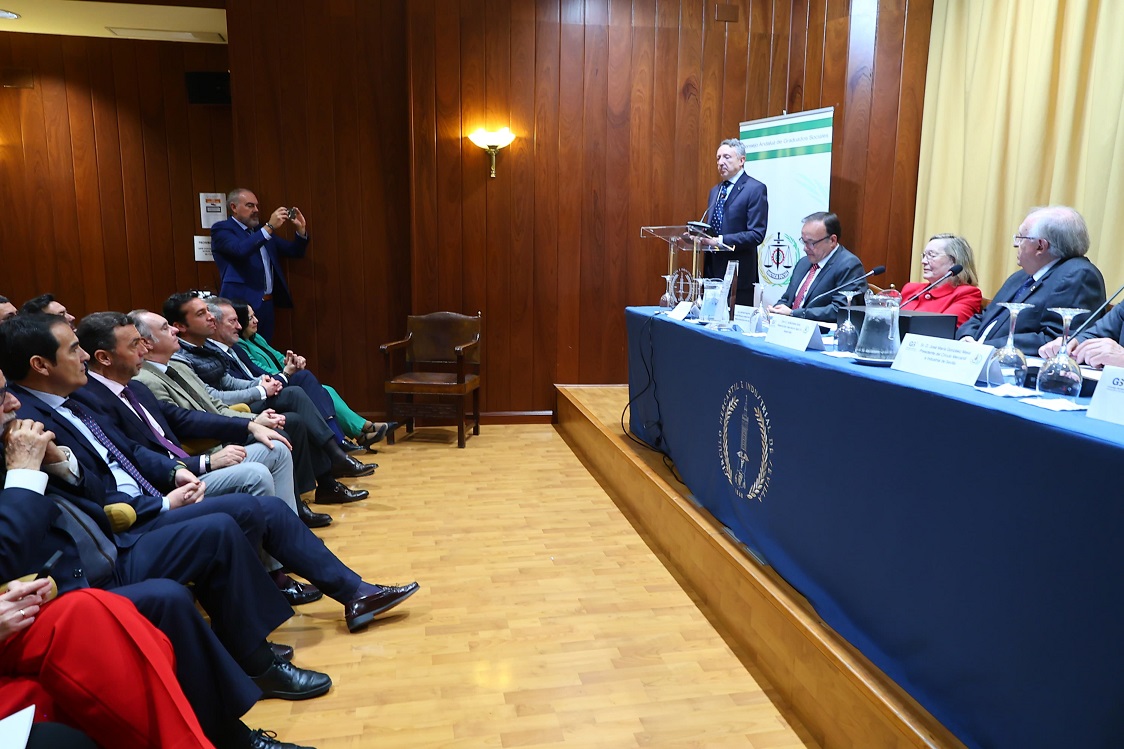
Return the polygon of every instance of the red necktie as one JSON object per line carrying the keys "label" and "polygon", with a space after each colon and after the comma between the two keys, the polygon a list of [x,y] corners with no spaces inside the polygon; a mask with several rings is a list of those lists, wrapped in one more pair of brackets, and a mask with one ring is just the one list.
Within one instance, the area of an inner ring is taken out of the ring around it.
{"label": "red necktie", "polygon": [[807,292],[817,272],[819,267],[817,263],[813,263],[808,273],[798,290],[793,303],[793,309],[799,309],[803,302]]}

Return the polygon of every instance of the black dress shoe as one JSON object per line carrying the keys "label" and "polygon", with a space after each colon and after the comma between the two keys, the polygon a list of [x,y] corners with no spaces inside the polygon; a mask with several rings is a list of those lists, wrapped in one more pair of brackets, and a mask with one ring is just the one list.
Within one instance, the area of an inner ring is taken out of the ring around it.
{"label": "black dress shoe", "polygon": [[371,475],[378,466],[375,464],[365,464],[351,456],[340,453],[344,456],[339,460],[335,462],[332,468],[332,476],[335,478],[356,478]]}
{"label": "black dress shoe", "polygon": [[312,511],[308,504],[302,500],[298,499],[297,504],[298,516],[307,527],[312,528],[326,527],[332,523],[333,519],[331,515]]}
{"label": "black dress shoe", "polygon": [[345,618],[349,631],[353,632],[367,625],[377,615],[391,609],[404,601],[420,588],[416,581],[403,586],[378,586],[378,591],[368,595],[355,597],[345,605]]}
{"label": "black dress shoe", "polygon": [[313,747],[309,747],[292,743],[278,741],[276,733],[259,729],[252,732],[249,737],[247,745],[249,749],[314,749]]}
{"label": "black dress shoe", "polygon": [[359,446],[369,448],[375,444],[383,440],[388,430],[389,425],[385,423],[373,430],[364,432],[357,440]]}
{"label": "black dress shoe", "polygon": [[323,593],[311,583],[302,583],[293,579],[284,573],[274,572],[272,576],[276,585],[291,606],[297,606],[313,602],[323,597]]}
{"label": "black dress shoe", "polygon": [[276,657],[286,662],[291,662],[294,656],[294,648],[288,645],[270,642],[268,644]]}
{"label": "black dress shoe", "polygon": [[332,684],[331,678],[326,674],[296,667],[276,657],[270,668],[264,674],[251,678],[263,693],[263,698],[276,698],[290,700],[302,700],[320,696],[328,692]]}
{"label": "black dress shoe", "polygon": [[348,453],[362,451],[364,448],[364,446],[350,440],[346,440],[341,443],[341,449]]}
{"label": "black dress shoe", "polygon": [[315,502],[319,504],[342,504],[361,500],[367,498],[370,493],[366,490],[354,490],[350,489],[338,481],[333,481],[331,485],[320,484],[316,489]]}

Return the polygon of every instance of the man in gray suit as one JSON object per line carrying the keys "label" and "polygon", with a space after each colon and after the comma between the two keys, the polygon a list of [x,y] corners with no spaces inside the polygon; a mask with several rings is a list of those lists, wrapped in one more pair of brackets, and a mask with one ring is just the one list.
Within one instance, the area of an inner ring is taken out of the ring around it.
{"label": "man in gray suit", "polygon": [[969,341],[976,340],[996,346],[1004,346],[1009,330],[1008,311],[995,302],[1014,302],[1035,305],[1018,313],[1014,338],[1015,346],[1028,355],[1036,355],[1042,346],[1062,334],[1062,318],[1049,308],[1076,307],[1092,311],[1105,301],[1105,288],[1102,274],[1085,256],[1091,244],[1084,218],[1074,209],[1064,205],[1032,209],[1021,224],[1014,238],[1017,262],[1021,269],[1010,276],[995,295],[992,304],[972,317],[957,329],[957,339]]}
{"label": "man in gray suit", "polygon": [[827,296],[826,292],[852,279],[856,282],[847,288],[862,292],[866,290],[863,265],[857,257],[840,244],[841,226],[836,213],[818,212],[805,217],[801,231],[801,240],[806,254],[796,264],[786,290],[776,304],[767,309],[771,313],[802,318],[823,322],[836,322],[838,310],[846,305],[846,299],[839,290]]}

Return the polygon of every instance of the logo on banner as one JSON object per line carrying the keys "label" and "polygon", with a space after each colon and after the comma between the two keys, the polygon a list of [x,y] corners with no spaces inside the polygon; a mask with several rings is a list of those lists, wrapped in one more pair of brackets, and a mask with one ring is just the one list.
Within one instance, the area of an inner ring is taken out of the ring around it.
{"label": "logo on banner", "polygon": [[769,415],[763,400],[755,387],[747,382],[738,382],[729,388],[722,405],[720,444],[721,462],[723,473],[738,496],[744,499],[762,501],[768,489],[772,472],[773,441],[771,436]]}
{"label": "logo on banner", "polygon": [[798,259],[796,244],[793,237],[777,232],[775,238],[769,241],[763,254],[762,263],[765,276],[773,283],[787,282],[793,267]]}

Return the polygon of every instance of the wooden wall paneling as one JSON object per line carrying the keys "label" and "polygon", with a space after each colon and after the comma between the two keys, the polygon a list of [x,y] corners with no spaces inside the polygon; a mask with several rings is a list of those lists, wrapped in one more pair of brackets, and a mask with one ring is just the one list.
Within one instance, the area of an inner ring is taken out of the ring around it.
{"label": "wooden wall paneling", "polygon": [[[897,114],[898,122],[889,224],[891,257],[895,258],[896,277],[901,279],[900,284],[909,282],[912,272],[912,248],[909,238],[913,238],[912,244],[920,246],[928,237],[913,237],[913,227],[916,205],[921,132],[927,64],[933,7],[932,0],[909,0],[906,6],[905,33],[903,45],[902,80],[898,101]],[[957,231],[959,227],[953,227],[949,231]]]}
{"label": "wooden wall paneling", "polygon": [[702,214],[697,193],[700,176],[700,125],[702,58],[702,21],[703,9],[700,3],[682,2],[680,6],[680,20],[677,59],[677,92],[675,120],[675,183],[677,187],[673,202],[677,222]]}
{"label": "wooden wall paneling", "polygon": [[[24,151],[22,144],[21,115],[24,97],[35,94],[34,90],[11,88],[0,88],[0,205],[5,206],[9,216],[26,216],[28,212],[23,176],[25,172]],[[3,262],[0,266],[0,293],[10,298],[17,305],[23,302],[31,286],[35,249],[30,243],[19,222],[10,220],[0,222],[0,256]],[[0,34],[0,69],[18,67],[13,56],[11,41],[17,34]]]}
{"label": "wooden wall paneling", "polygon": [[773,4],[772,0],[750,0],[748,33],[747,66],[748,73],[746,106],[743,119],[749,121],[763,118],[769,116],[769,88],[771,80],[770,68],[772,61],[772,26]]}
{"label": "wooden wall paneling", "polygon": [[852,0],[851,13],[848,18],[848,39],[845,46],[847,63],[845,87],[843,93],[846,103],[844,115],[841,121],[842,148],[838,158],[833,158],[832,193],[832,208],[839,216],[844,231],[843,244],[853,249],[865,262],[862,206],[866,198],[867,182],[866,155],[869,144],[871,123],[872,85],[877,0]]}
{"label": "wooden wall paneling", "polygon": [[[438,217],[437,192],[438,170],[436,145],[435,92],[435,9],[433,0],[421,0],[412,4],[409,30],[411,77],[410,100],[411,124],[410,140],[413,157],[411,186],[412,190],[412,241],[417,250],[411,254],[413,311],[435,311],[439,304],[437,293],[438,241]],[[403,328],[395,339],[406,333]]]}
{"label": "wooden wall paneling", "polygon": [[[728,24],[715,20],[712,3],[706,3],[702,16],[702,65],[700,77],[699,104],[699,140],[698,144],[699,168],[694,194],[705,196],[716,181],[715,154],[719,142],[731,128],[721,121],[723,84],[725,73],[725,31]],[[700,215],[703,208],[696,208]]]}
{"label": "wooden wall paneling", "polygon": [[464,136],[466,126],[462,119],[461,80],[461,25],[458,0],[437,0],[433,42],[434,46],[436,143],[436,200],[441,221],[437,222],[435,246],[429,249],[436,259],[435,300],[427,309],[463,312],[463,257],[459,247],[462,230],[462,150],[466,147],[475,148]]}
{"label": "wooden wall paneling", "polygon": [[556,382],[581,382],[579,339],[582,272],[583,198],[586,191],[584,166],[585,140],[583,111],[585,106],[585,32],[579,3],[563,2],[560,32],[559,123],[558,149],[559,153],[558,230],[558,314]]}
{"label": "wooden wall paneling", "polygon": [[603,351],[608,316],[620,310],[609,311],[610,300],[606,298],[606,254],[615,250],[607,241],[607,225],[606,186],[608,78],[607,74],[608,54],[607,25],[597,22],[607,18],[604,1],[586,0],[586,12],[584,58],[584,99],[582,107],[583,142],[581,152],[581,167],[582,203],[580,243],[575,254],[581,265],[579,293],[580,299],[578,340],[579,382],[605,382]]}
{"label": "wooden wall paneling", "polygon": [[536,210],[534,144],[536,23],[534,8],[526,3],[512,6],[510,65],[510,111],[511,127],[518,137],[507,149],[510,153],[504,171],[509,177],[511,185],[511,258],[507,270],[509,277],[508,296],[511,375],[509,388],[510,410],[521,411],[535,410],[534,350],[530,343],[534,337],[536,309],[534,292],[535,284],[535,232]]}
{"label": "wooden wall paneling", "polygon": [[[679,29],[679,3],[672,0],[657,0],[655,15],[655,28],[651,109],[651,143],[648,155],[651,173],[649,192],[649,216],[644,223],[648,225],[671,225],[687,220],[676,213],[673,197],[681,189],[676,180],[677,143],[675,126],[678,101],[677,76],[677,56]],[[704,208],[696,207],[690,217],[701,215]],[[684,258],[677,258],[677,262],[688,263]],[[649,244],[659,240],[648,240]]]}
{"label": "wooden wall paneling", "polygon": [[783,113],[787,105],[789,72],[788,67],[792,7],[790,2],[782,1],[775,3],[772,19],[770,53],[769,114],[774,116]]}
{"label": "wooden wall paneling", "polygon": [[[485,306],[489,311],[484,342],[491,354],[488,366],[490,389],[498,400],[510,402],[511,381],[517,376],[511,369],[511,311],[510,298],[512,273],[523,271],[512,267],[511,205],[512,189],[511,153],[504,152],[499,158],[505,167],[502,173],[497,169],[497,179],[488,178],[486,183],[487,217],[486,247],[487,291]],[[510,53],[511,37],[510,4],[507,0],[486,0],[484,11],[488,21],[485,33],[485,116],[490,130],[510,124]]]}
{"label": "wooden wall paneling", "polygon": [[23,140],[25,176],[28,191],[27,216],[32,232],[34,251],[33,273],[35,289],[48,290],[47,286],[57,284],[57,262],[54,218],[51,208],[54,198],[50,175],[50,163],[43,89],[45,85],[50,85],[41,71],[37,51],[31,39],[21,39],[13,43],[17,65],[37,71],[33,93],[21,99],[21,120],[27,124]]}
{"label": "wooden wall paneling", "polygon": [[809,26],[809,0],[792,0],[791,6],[789,52],[788,59],[788,90],[786,100],[787,111],[791,113],[804,111],[804,101],[806,66]]}
{"label": "wooden wall paneling", "polygon": [[168,262],[157,264],[159,283],[151,292],[152,300],[144,303],[146,307],[181,289],[193,288],[199,286],[199,264],[195,261],[192,241],[198,221],[198,197],[193,190],[191,148],[189,130],[189,107],[186,97],[172,94],[185,88],[184,71],[189,69],[185,50],[179,46],[158,45],[160,64],[160,90],[168,93],[163,98],[165,126],[168,144],[168,190],[170,198],[170,215],[169,219],[170,241]]}
{"label": "wooden wall paneling", "polygon": [[[898,124],[897,113],[901,82],[905,22],[904,11],[897,0],[880,0],[877,11],[868,145],[865,171],[867,175],[893,175]],[[893,248],[894,244],[909,243],[891,234],[890,215],[893,179],[867,179],[866,198],[861,206],[862,214],[864,263],[869,267],[881,264],[888,266],[886,279],[896,282],[899,288],[908,280],[908,255],[903,266]]]}
{"label": "wooden wall paneling", "polygon": [[112,54],[117,96],[117,112],[121,153],[127,261],[124,265],[111,264],[107,267],[110,275],[118,274],[127,269],[128,287],[111,290],[109,297],[111,304],[117,299],[127,298],[131,289],[152,289],[150,245],[147,227],[148,201],[144,155],[144,129],[141,122],[137,70],[136,46],[113,45]]}
{"label": "wooden wall paneling", "polygon": [[90,43],[84,39],[67,39],[63,45],[63,74],[66,90],[66,103],[69,117],[73,172],[73,190],[75,197],[76,219],[72,229],[77,234],[79,270],[81,274],[84,298],[76,301],[84,305],[81,309],[86,312],[109,309],[109,303],[106,295],[105,268],[102,258],[103,241],[100,197],[97,191],[78,186],[96,185],[98,173],[96,135],[94,125],[88,49]]}
{"label": "wooden wall paneling", "polygon": [[[129,235],[125,209],[124,152],[118,106],[118,82],[115,78],[114,52],[115,40],[91,40],[89,52],[91,83],[93,94],[93,114],[98,172],[96,187],[100,200],[102,234],[101,271],[104,275],[106,307],[110,299],[124,299],[132,287],[128,256]],[[148,306],[154,303],[146,300],[136,306]]]}
{"label": "wooden wall paneling", "polygon": [[827,0],[808,0],[808,16],[803,83],[804,93],[804,112],[831,105],[824,102],[822,94],[827,15]]}
{"label": "wooden wall paneling", "polygon": [[[146,194],[147,251],[139,254],[144,256],[143,262],[138,256],[138,276],[133,280],[146,290],[168,288],[174,281],[171,192],[169,177],[169,150],[171,145],[167,138],[163,96],[153,96],[151,92],[164,90],[160,68],[159,43],[144,42],[136,46],[137,79],[138,91],[143,92],[138,101],[143,138],[144,169]],[[133,296],[132,292],[126,297],[111,301],[111,308],[121,310]]]}
{"label": "wooden wall paneling", "polygon": [[535,307],[532,348],[533,354],[533,396],[536,409],[552,402],[554,382],[558,381],[560,286],[559,271],[562,248],[560,243],[559,194],[562,171],[559,152],[560,138],[560,49],[561,33],[559,0],[537,0],[536,5],[534,79],[534,119],[533,138],[535,203],[533,245],[533,280]]}
{"label": "wooden wall paneling", "polygon": [[631,0],[610,0],[608,17],[607,78],[605,188],[605,297],[602,303],[604,326],[602,349],[599,354],[604,363],[602,375],[605,382],[619,382],[627,379],[626,329],[621,307],[629,303],[629,275],[638,272],[646,276],[643,262],[636,268],[631,261],[639,250],[638,229],[630,231],[630,157],[632,72],[630,67],[633,37]]}
{"label": "wooden wall paneling", "polygon": [[[488,307],[488,289],[491,282],[488,264],[489,178],[487,154],[466,139],[467,135],[479,128],[497,129],[508,123],[493,123],[488,121],[487,92],[487,62],[485,0],[462,0],[460,19],[461,41],[462,160],[460,169],[463,200],[461,236],[463,299],[464,309],[455,311],[470,314],[480,311],[484,312],[484,331],[482,335],[482,367],[483,375],[481,399],[482,408],[490,409],[497,391],[491,375],[494,367],[507,366],[492,349],[492,317],[502,312]],[[436,309],[415,305],[415,311],[428,312]],[[497,170],[505,163],[504,155],[497,156]]]}
{"label": "wooden wall paneling", "polygon": [[738,137],[738,126],[745,116],[747,96],[752,92],[748,83],[748,62],[750,25],[751,21],[750,8],[750,0],[739,0],[735,3],[739,8],[739,21],[716,24],[716,33],[722,36],[723,46],[723,69],[719,82],[722,89],[721,98],[721,110],[719,118],[720,131],[716,136],[713,150],[717,151],[717,142],[730,137]]}
{"label": "wooden wall paneling", "polygon": [[631,36],[631,59],[628,66],[629,102],[629,126],[628,211],[626,229],[628,237],[627,285],[623,302],[628,305],[656,304],[666,287],[660,276],[667,272],[667,246],[658,240],[640,236],[640,227],[656,223],[653,196],[662,188],[654,181],[652,163],[657,149],[653,136],[655,44],[655,0],[634,0]]}

